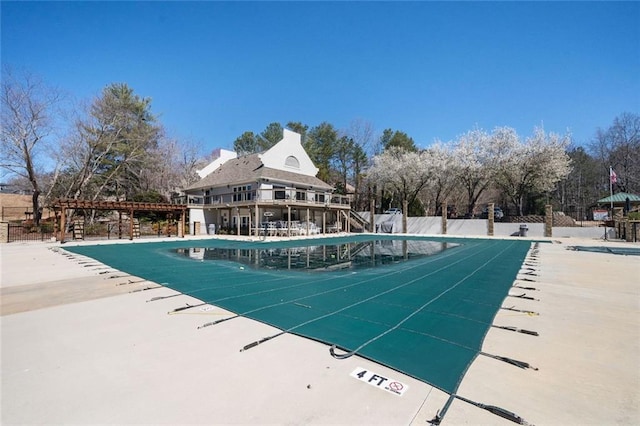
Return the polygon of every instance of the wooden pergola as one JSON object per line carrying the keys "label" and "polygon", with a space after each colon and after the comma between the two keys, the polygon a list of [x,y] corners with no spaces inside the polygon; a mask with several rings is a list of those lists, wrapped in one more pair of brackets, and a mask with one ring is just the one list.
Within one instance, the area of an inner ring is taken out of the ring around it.
{"label": "wooden pergola", "polygon": [[122,220],[121,213],[127,213],[130,218],[130,235],[129,239],[133,240],[134,212],[160,212],[178,214],[180,225],[178,228],[178,237],[184,237],[184,230],[187,206],[180,204],[156,203],[121,201],[98,201],[67,199],[58,199],[53,202],[52,206],[56,211],[60,209],[61,215],[59,240],[62,244],[65,239],[66,220],[67,210],[86,209],[117,211],[121,214],[118,220]]}

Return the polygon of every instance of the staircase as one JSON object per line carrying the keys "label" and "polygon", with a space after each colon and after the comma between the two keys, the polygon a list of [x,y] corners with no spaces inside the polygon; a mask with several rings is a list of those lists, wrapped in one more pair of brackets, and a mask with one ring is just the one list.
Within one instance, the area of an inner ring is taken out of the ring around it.
{"label": "staircase", "polygon": [[140,238],[140,224],[139,219],[134,218],[133,221],[133,238]]}
{"label": "staircase", "polygon": [[75,220],[73,223],[73,239],[76,240],[84,240],[84,220]]}
{"label": "staircase", "polygon": [[350,209],[349,215],[343,212],[345,218],[349,221],[350,225],[351,232],[365,232],[369,231],[369,227],[370,225],[368,221],[361,216],[356,212]]}

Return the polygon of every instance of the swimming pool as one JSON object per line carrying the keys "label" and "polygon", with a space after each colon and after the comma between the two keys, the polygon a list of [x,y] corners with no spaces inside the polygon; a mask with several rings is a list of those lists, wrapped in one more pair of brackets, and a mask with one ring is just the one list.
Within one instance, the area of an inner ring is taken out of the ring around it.
{"label": "swimming pool", "polygon": [[344,269],[353,269],[372,268],[409,261],[428,256],[433,256],[460,245],[452,242],[440,242],[419,240],[372,239],[361,241],[353,241],[318,244],[306,244],[301,240],[301,245],[292,247],[242,248],[210,247],[198,246],[175,249],[176,254],[197,261],[233,261],[255,269],[278,270],[293,270],[315,272],[329,272]]}
{"label": "swimming pool", "polygon": [[358,355],[381,363],[450,393],[455,393],[467,369],[481,350],[484,338],[514,281],[531,246],[531,241],[357,235],[329,239],[286,241],[236,241],[222,240],[182,241],[66,247],[68,251],[88,256],[127,273],[147,279],[235,313],[231,318],[201,325],[212,332],[234,318],[244,317],[270,324],[282,331],[272,336],[258,336],[241,349],[247,350],[287,332],[326,343],[336,357]]}

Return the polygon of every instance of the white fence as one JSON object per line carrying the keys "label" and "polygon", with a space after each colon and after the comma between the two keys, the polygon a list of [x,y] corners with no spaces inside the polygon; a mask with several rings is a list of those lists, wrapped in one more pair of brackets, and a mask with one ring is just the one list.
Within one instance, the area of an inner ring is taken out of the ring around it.
{"label": "white fence", "polygon": [[[447,234],[457,236],[488,236],[488,219],[447,219]],[[544,223],[516,223],[494,222],[494,236],[519,236],[521,224],[526,226],[526,237],[544,237]],[[407,232],[411,234],[419,234],[442,235],[442,217],[407,217]],[[605,228],[601,227],[553,227],[552,237],[561,238],[604,238]],[[375,225],[379,233],[381,229],[392,229],[392,233],[402,233],[402,214],[391,215],[387,214],[375,215]],[[607,238],[615,238],[613,228],[607,228]],[[359,212],[362,217],[369,220],[370,216],[369,212]]]}

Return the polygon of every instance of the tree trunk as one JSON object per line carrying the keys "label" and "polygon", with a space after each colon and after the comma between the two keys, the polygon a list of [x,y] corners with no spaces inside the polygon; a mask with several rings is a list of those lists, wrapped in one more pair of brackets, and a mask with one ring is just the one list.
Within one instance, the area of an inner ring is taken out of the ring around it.
{"label": "tree trunk", "polygon": [[523,213],[523,204],[524,196],[522,195],[520,195],[518,199],[518,206],[519,214],[520,216],[524,216]]}
{"label": "tree trunk", "polygon": [[39,207],[39,199],[40,191],[36,189],[34,189],[32,197],[32,204],[34,225],[39,227],[41,216],[41,215]]}
{"label": "tree trunk", "polygon": [[[38,197],[39,199],[40,192],[35,170],[32,161],[31,152],[26,141],[23,141],[23,146],[22,146],[24,157],[26,164],[25,166],[28,178],[32,186],[33,191],[32,198],[33,218],[35,226],[39,226],[40,219]],[[33,143],[32,146],[37,142],[37,138]]]}

